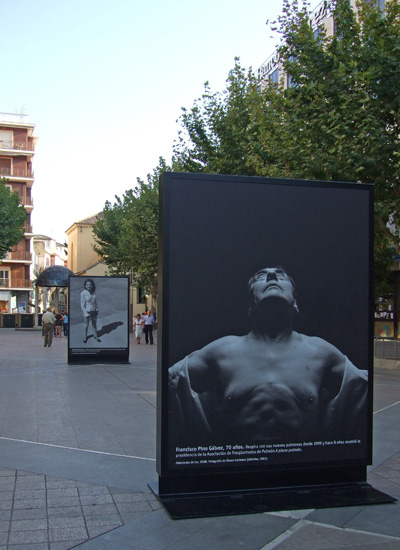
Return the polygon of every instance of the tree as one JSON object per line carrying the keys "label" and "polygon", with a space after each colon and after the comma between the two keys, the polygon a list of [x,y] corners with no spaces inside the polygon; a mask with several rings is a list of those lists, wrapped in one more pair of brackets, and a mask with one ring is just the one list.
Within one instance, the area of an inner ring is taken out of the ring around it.
{"label": "tree", "polygon": [[5,255],[21,240],[24,234],[24,230],[23,227],[26,221],[27,215],[23,205],[20,204],[20,199],[17,192],[11,192],[7,186],[8,180],[0,177],[0,260],[4,259]]}
{"label": "tree", "polygon": [[256,80],[250,71],[246,71],[240,65],[239,59],[235,59],[235,67],[229,72],[226,89],[222,92],[212,93],[208,83],[205,84],[203,96],[195,101],[193,107],[189,110],[183,107],[180,121],[181,129],[174,147],[175,163],[175,170],[181,171],[219,173],[242,175],[256,175],[256,169],[252,167],[248,160],[252,144],[256,141],[256,130],[251,126],[255,110],[260,101]]}
{"label": "tree", "polygon": [[285,89],[283,82],[260,89],[260,84],[252,71],[243,69],[238,58],[227,79],[225,91],[213,93],[206,82],[203,94],[190,109],[182,108],[179,137],[174,146],[174,156],[168,169],[163,158],[146,183],[138,179],[138,187],[125,193],[114,205],[106,202],[103,219],[95,225],[96,250],[115,273],[135,272],[149,288],[156,292],[158,213],[158,179],[161,172],[166,170],[312,179],[373,183],[375,187],[375,290],[378,295],[386,292],[390,265],[399,251],[400,205],[399,183],[400,177],[400,70],[400,4],[395,0],[386,0],[384,15],[373,1],[357,0],[357,14],[353,11],[348,0],[327,0],[326,4],[333,12],[335,23],[335,36],[327,36],[323,28],[315,29],[310,24],[310,12],[306,1],[284,0],[283,12],[274,25],[281,38],[279,50],[280,60],[293,85]]}
{"label": "tree", "polygon": [[395,0],[387,0],[384,14],[371,2],[357,1],[357,15],[351,8],[348,0],[327,1],[333,12],[335,23],[335,36],[327,36],[322,27],[316,31],[310,24],[310,13],[306,2],[301,4],[296,0],[285,0],[282,14],[274,26],[281,36],[280,60],[292,83],[291,87],[285,89],[282,82],[260,91],[259,84],[250,71],[243,71],[238,61],[228,77],[226,91],[212,94],[207,83],[203,95],[190,110],[184,109],[180,121],[182,129],[174,151],[184,169],[224,173],[373,183],[375,187],[375,258],[376,292],[381,293],[385,288],[389,267],[398,251],[399,234],[388,226],[400,228],[400,151],[399,146],[400,126],[400,4]]}
{"label": "tree", "polygon": [[108,201],[103,210],[103,216],[93,226],[95,241],[94,249],[103,258],[111,273],[121,275],[132,274],[136,280],[157,299],[158,243],[158,204],[159,178],[162,172],[172,169],[166,165],[164,159],[160,158],[158,166],[154,169],[152,174],[147,174],[147,183],[137,177],[137,187],[125,192],[122,198],[115,197],[116,201],[113,206]]}

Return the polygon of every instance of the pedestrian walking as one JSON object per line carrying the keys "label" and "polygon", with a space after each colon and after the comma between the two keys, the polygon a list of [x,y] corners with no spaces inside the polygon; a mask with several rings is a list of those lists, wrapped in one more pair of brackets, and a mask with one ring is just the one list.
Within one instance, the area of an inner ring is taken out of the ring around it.
{"label": "pedestrian walking", "polygon": [[143,333],[143,321],[140,314],[137,314],[133,321],[134,329],[135,336],[137,344],[141,344],[141,337]]}
{"label": "pedestrian walking", "polygon": [[63,332],[65,337],[69,336],[68,335],[68,315],[66,311],[64,315],[63,326]]}
{"label": "pedestrian walking", "polygon": [[44,347],[51,347],[53,339],[53,335],[56,319],[50,307],[48,307],[42,317],[42,321],[44,340]]}
{"label": "pedestrian walking", "polygon": [[154,318],[149,309],[144,317],[144,327],[146,345],[150,342],[151,346],[153,343],[153,328]]}

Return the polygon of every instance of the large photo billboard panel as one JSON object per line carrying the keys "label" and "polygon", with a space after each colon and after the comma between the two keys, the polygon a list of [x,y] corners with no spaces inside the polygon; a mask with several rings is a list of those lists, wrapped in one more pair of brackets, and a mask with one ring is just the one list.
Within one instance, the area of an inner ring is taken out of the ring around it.
{"label": "large photo billboard panel", "polygon": [[109,277],[96,276],[92,277],[69,277],[69,317],[68,362],[93,361],[98,362],[102,361],[129,362],[129,285],[127,277]]}
{"label": "large photo billboard panel", "polygon": [[372,248],[371,215],[372,189],[370,185],[205,175],[165,174],[161,187],[161,238],[160,273],[162,346],[159,353],[159,437],[158,473],[170,475],[351,464],[367,465],[371,459],[372,343],[371,272]]}

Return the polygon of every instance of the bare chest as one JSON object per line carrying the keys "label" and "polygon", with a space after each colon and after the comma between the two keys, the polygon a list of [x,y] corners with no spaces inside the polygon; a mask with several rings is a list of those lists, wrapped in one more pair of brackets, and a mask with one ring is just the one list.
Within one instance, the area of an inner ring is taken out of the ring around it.
{"label": "bare chest", "polygon": [[257,350],[244,354],[238,354],[225,358],[220,367],[221,382],[224,389],[224,395],[226,400],[237,402],[254,398],[263,401],[267,401],[271,404],[279,402],[296,402],[300,407],[313,408],[317,405],[324,371],[324,365],[320,358],[307,351],[294,347],[290,349],[285,349],[263,351]]}

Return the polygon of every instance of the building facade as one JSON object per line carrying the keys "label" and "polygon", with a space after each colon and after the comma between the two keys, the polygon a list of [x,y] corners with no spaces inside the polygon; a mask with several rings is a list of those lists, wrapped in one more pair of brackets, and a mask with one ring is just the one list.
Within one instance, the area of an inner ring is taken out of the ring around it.
{"label": "building facade", "polygon": [[34,175],[32,167],[32,162],[38,138],[33,135],[35,126],[29,122],[26,114],[18,114],[0,113],[0,177],[7,178],[10,190],[18,192],[21,204],[23,204],[27,213],[24,237],[6,256],[0,264],[0,311],[11,313],[21,313],[32,312],[30,307],[32,285],[30,272],[32,263],[32,255],[31,244],[32,238],[31,213],[33,209],[32,188],[34,181]]}
{"label": "building facade", "polygon": [[[101,257],[94,251],[93,246],[95,243],[93,232],[93,225],[102,216],[102,212],[76,222],[66,230],[68,242],[68,267],[77,275],[84,274],[89,268],[99,264]],[[101,267],[97,269],[96,275],[105,275],[108,267],[103,263]]]}
{"label": "building facade", "polygon": [[[275,50],[257,70],[257,75],[262,89],[271,84],[278,84],[282,83],[284,88],[291,87],[291,82],[290,75],[287,75],[284,70],[279,58],[279,53]],[[322,0],[311,13],[310,24],[314,32],[314,36],[318,36],[321,28],[325,29],[327,36],[333,36],[335,33],[335,23],[330,2]],[[385,0],[373,0],[382,12],[384,12],[385,6]],[[350,0],[350,4],[355,11],[356,8],[356,0]]]}
{"label": "building facade", "polygon": [[43,271],[49,267],[56,266],[67,267],[67,245],[59,243],[50,237],[43,235],[33,235],[32,241],[33,247],[31,274],[34,295],[32,302],[38,305],[39,309],[38,313],[44,312],[46,306],[50,305],[53,308],[61,306],[64,311],[66,308],[66,299],[65,288],[58,293],[55,288],[47,287],[36,287],[36,280]]}

